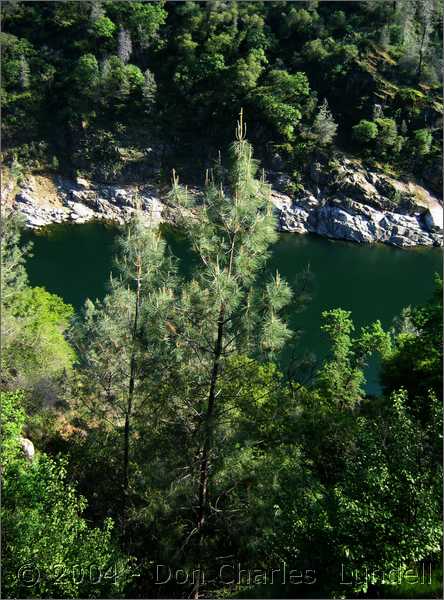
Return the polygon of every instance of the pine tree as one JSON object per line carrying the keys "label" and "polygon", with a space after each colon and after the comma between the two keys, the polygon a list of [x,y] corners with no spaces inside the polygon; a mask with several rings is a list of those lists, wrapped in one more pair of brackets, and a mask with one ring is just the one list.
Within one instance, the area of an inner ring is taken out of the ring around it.
{"label": "pine tree", "polygon": [[157,86],[154,75],[149,69],[146,69],[144,73],[144,83],[142,89],[143,98],[147,103],[150,108],[155,102],[157,91]]}
{"label": "pine tree", "polygon": [[398,0],[397,5],[397,18],[401,28],[402,39],[405,50],[405,55],[403,61],[410,69],[412,73],[414,72],[418,81],[422,77],[425,61],[429,51],[430,36],[433,28],[434,21],[440,19],[442,14],[442,9],[441,4],[435,0]]}
{"label": "pine tree", "polygon": [[313,126],[313,130],[317,138],[318,142],[321,146],[325,146],[331,143],[336,135],[337,125],[333,118],[326,99],[325,99],[320,108],[318,113],[315,118]]}
{"label": "pine tree", "polygon": [[418,5],[419,20],[421,29],[420,36],[419,50],[418,55],[417,76],[420,81],[423,69],[424,59],[428,49],[430,35],[431,31],[432,21],[434,17],[435,8],[431,0],[419,0]]}
{"label": "pine tree", "polygon": [[105,16],[105,11],[102,5],[102,4],[101,0],[93,0],[93,2],[91,2],[91,6],[90,19],[92,23],[94,23],[99,19],[104,16]]}
{"label": "pine tree", "polygon": [[389,46],[390,44],[390,32],[389,28],[386,24],[381,30],[380,37],[380,44],[385,51]]}
{"label": "pine tree", "polygon": [[165,253],[165,243],[158,232],[147,225],[140,214],[136,214],[118,240],[118,253],[116,263],[118,276],[111,279],[110,292],[102,302],[86,302],[83,320],[75,324],[71,336],[77,348],[83,383],[89,393],[84,395],[95,415],[113,421],[118,428],[122,427],[122,475],[121,479],[122,501],[122,532],[125,540],[130,487],[130,453],[134,419],[140,416],[140,406],[136,403],[149,396],[150,385],[159,383],[159,365],[163,360],[164,350],[168,345],[169,334],[165,324],[168,312],[173,303],[173,292],[171,288],[174,272],[172,263]]}
{"label": "pine tree", "polygon": [[[274,356],[290,336],[290,332],[279,316],[279,312],[291,299],[291,291],[278,274],[262,287],[258,287],[257,278],[266,262],[270,244],[276,240],[276,222],[271,209],[270,188],[264,181],[255,178],[257,165],[252,156],[252,148],[245,138],[245,131],[241,113],[236,134],[236,140],[231,149],[232,164],[226,177],[221,165],[217,165],[214,173],[208,175],[204,194],[200,199],[189,195],[174,176],[171,199],[183,209],[183,225],[200,263],[192,279],[182,290],[175,327],[178,342],[184,346],[182,369],[186,371],[195,408],[196,436],[196,467],[193,473],[196,492],[195,525],[188,538],[196,540],[197,563],[204,561],[206,533],[211,521],[211,480],[223,449],[217,446],[224,409],[223,381],[233,376],[230,372],[230,359],[234,354]],[[199,579],[195,582],[194,597],[199,597]],[[190,218],[190,209],[195,218]]]}
{"label": "pine tree", "polygon": [[397,0],[396,7],[396,16],[401,28],[401,35],[403,44],[407,46],[411,40],[411,36],[413,35],[414,25],[414,20],[416,9],[416,0]]}
{"label": "pine tree", "polygon": [[1,292],[2,306],[9,306],[18,292],[24,289],[28,282],[25,267],[25,261],[31,250],[31,244],[23,245],[20,244],[21,236],[23,225],[22,218],[11,211],[4,211],[1,221],[1,227],[0,231],[1,237]]}
{"label": "pine tree", "polygon": [[1,266],[0,270],[1,282],[1,344],[2,350],[1,355],[2,385],[6,385],[12,377],[8,371],[16,370],[9,368],[11,362],[15,368],[14,361],[10,360],[8,356],[9,347],[21,331],[21,327],[14,315],[14,311],[19,295],[27,288],[28,280],[25,265],[26,258],[30,252],[30,246],[22,247],[20,243],[23,224],[20,217],[12,212],[3,210],[0,228],[1,238]]}
{"label": "pine tree", "polygon": [[124,28],[120,26],[118,37],[118,55],[120,59],[121,59],[123,63],[127,63],[131,57],[132,51],[132,42],[130,32]]}

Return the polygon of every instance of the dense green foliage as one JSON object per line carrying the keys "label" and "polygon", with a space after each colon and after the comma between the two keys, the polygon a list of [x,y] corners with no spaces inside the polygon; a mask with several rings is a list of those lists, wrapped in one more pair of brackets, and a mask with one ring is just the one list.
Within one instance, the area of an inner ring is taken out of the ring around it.
{"label": "dense green foliage", "polygon": [[65,339],[63,334],[73,313],[72,307],[64,303],[61,298],[41,288],[28,286],[26,273],[23,264],[24,258],[30,249],[26,248],[24,252],[18,250],[20,219],[11,213],[2,214],[2,305],[1,333],[2,347],[1,363],[2,371],[2,378],[10,384],[25,386],[37,396],[44,396],[49,402],[51,379],[63,376],[71,368],[74,358],[74,352]]}
{"label": "dense green foliage", "polygon": [[[288,343],[297,343],[287,323],[289,307],[298,308],[307,300],[307,286],[291,290],[278,273],[268,282],[260,276],[276,233],[267,184],[256,176],[257,166],[241,120],[228,162],[220,161],[209,175],[200,197],[188,194],[175,177],[170,197],[180,210],[182,227],[194,254],[185,277],[162,237],[137,214],[120,235],[113,278],[103,302],[88,302],[77,316],[56,297],[27,285],[17,221],[7,218],[2,232],[6,312],[21,342],[5,354],[12,364],[3,373],[2,388],[4,448],[3,471],[3,584],[6,597],[198,597],[235,596],[242,592],[262,598],[272,572],[286,564],[296,580],[273,580],[275,595],[293,597],[298,580],[301,594],[335,597],[344,594],[340,569],[361,574],[352,578],[346,593],[372,597],[387,585],[386,574],[395,569],[405,587],[407,570],[435,564],[440,560],[442,507],[441,421],[442,299],[439,290],[427,306],[407,309],[388,332],[377,322],[355,331],[350,313],[339,308],[323,313],[321,327],[330,342],[330,354],[317,364],[313,377],[280,372],[280,352]],[[384,391],[377,398],[366,395],[364,369],[374,354],[379,354]],[[32,439],[38,450],[32,461],[22,457],[21,434]],[[35,383],[44,373],[58,402],[51,404]],[[36,583],[16,569],[36,565],[42,576]],[[43,350],[55,358],[49,366],[40,361]],[[98,583],[89,572],[91,565],[103,575]],[[98,31],[111,32],[113,26],[103,20]],[[50,578],[56,567],[68,576]],[[28,341],[47,331],[38,345]],[[325,105],[322,120],[332,123]],[[78,569],[88,572],[79,582]]]}
{"label": "dense green foliage", "polygon": [[431,398],[442,393],[442,372],[440,367],[443,359],[441,339],[442,325],[442,280],[437,279],[435,295],[428,306],[424,307],[406,310],[397,325],[398,331],[395,345],[392,352],[386,359],[383,366],[382,378],[387,394],[405,385],[410,391],[410,399],[411,407],[417,417],[428,419],[432,416],[430,401],[424,402],[429,393]]}
{"label": "dense green foliage", "polygon": [[86,503],[84,498],[78,496],[74,488],[67,480],[66,461],[62,462],[44,454],[40,454],[29,463],[22,454],[20,446],[20,437],[25,421],[22,393],[1,392],[2,425],[2,510],[2,592],[5,597],[43,598],[48,597],[70,598],[79,597],[119,597],[130,573],[129,562],[111,541],[113,525],[109,519],[102,528],[91,528],[82,516]]}
{"label": "dense green foliage", "polygon": [[3,3],[2,61],[3,146],[6,157],[28,167],[82,172],[104,180],[127,174],[168,173],[172,164],[190,168],[201,160],[205,168],[228,143],[231,125],[242,106],[252,129],[248,133],[263,158],[272,165],[277,153],[286,162],[289,174],[306,163],[312,154],[332,144],[365,158],[393,164],[400,170],[412,171],[428,180],[440,193],[441,110],[442,3],[437,0],[409,0],[346,2],[300,1],[243,2],[216,0],[205,2],[157,2],[102,0],[79,2],[26,2],[13,0]]}

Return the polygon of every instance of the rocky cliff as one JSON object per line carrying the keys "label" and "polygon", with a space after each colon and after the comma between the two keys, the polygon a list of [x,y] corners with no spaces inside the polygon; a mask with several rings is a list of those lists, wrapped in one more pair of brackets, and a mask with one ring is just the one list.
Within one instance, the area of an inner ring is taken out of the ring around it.
{"label": "rocky cliff", "polygon": [[361,243],[382,242],[397,246],[442,245],[443,211],[441,203],[424,188],[413,182],[403,182],[381,173],[365,169],[360,163],[344,157],[327,166],[316,163],[312,164],[308,175],[296,193],[290,196],[285,192],[292,184],[284,174],[273,174],[271,180],[274,184],[273,201],[278,210],[280,230],[301,233],[312,232],[326,237],[349,240]]}
{"label": "rocky cliff", "polygon": [[[332,238],[349,240],[361,243],[381,242],[402,247],[420,245],[433,246],[442,245],[443,211],[441,203],[424,188],[413,182],[402,182],[384,174],[366,169],[358,162],[343,157],[323,165],[313,162],[306,177],[296,187],[287,175],[274,171],[267,174],[272,186],[272,201],[278,216],[280,230],[298,233],[313,233]],[[97,219],[122,223],[129,218],[138,205],[143,210],[148,223],[157,224],[163,221],[174,222],[175,210],[156,186],[149,184],[134,186],[117,186],[94,184],[81,178],[71,181],[58,177],[28,176],[18,185],[11,180],[2,186],[2,200],[24,215],[28,228],[39,228],[50,224],[65,222],[82,223]]]}

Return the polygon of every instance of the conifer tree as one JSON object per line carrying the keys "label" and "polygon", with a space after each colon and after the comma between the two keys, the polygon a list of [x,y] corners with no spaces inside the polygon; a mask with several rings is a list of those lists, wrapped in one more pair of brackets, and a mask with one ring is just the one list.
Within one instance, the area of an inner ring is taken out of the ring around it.
{"label": "conifer tree", "polygon": [[21,245],[20,242],[23,225],[22,218],[10,211],[4,211],[2,216],[0,233],[1,241],[1,288],[2,306],[6,306],[11,303],[13,297],[27,285],[27,274],[24,266],[26,259],[29,254],[31,249],[31,245]]}
{"label": "conifer tree", "polygon": [[121,59],[123,63],[127,63],[131,57],[132,51],[132,42],[130,32],[124,28],[120,27],[118,38],[118,55],[120,59]]}
{"label": "conifer tree", "polygon": [[320,108],[319,111],[314,120],[313,129],[318,141],[321,146],[325,146],[331,143],[336,135],[337,125],[333,118],[326,99],[325,99]]}
{"label": "conifer tree", "polygon": [[434,2],[430,0],[420,0],[418,3],[418,14],[420,26],[420,39],[418,56],[417,75],[419,81],[421,79],[424,63],[424,59],[428,49],[430,35],[431,31],[432,21],[435,16],[435,9]]}
{"label": "conifer tree", "polygon": [[[224,410],[223,379],[230,376],[230,358],[234,353],[252,356],[268,356],[276,354],[290,336],[290,332],[278,313],[291,299],[291,290],[277,273],[266,285],[259,286],[257,279],[267,259],[270,244],[276,240],[276,222],[271,210],[270,189],[264,180],[255,179],[257,165],[252,156],[252,148],[247,141],[241,113],[236,132],[236,140],[231,149],[232,164],[227,175],[220,164],[207,178],[206,187],[202,198],[191,197],[174,176],[171,198],[183,209],[183,224],[199,262],[193,278],[182,290],[175,327],[178,342],[184,346],[182,366],[194,380],[191,384],[192,394],[195,400],[197,448],[194,475],[196,494],[195,525],[189,539],[194,536],[197,546],[197,560],[200,565],[204,556],[205,538],[211,519],[211,482],[216,463],[223,449],[217,448],[218,432]],[[194,598],[199,597],[199,577],[195,583]],[[190,218],[189,210],[196,216]]]}
{"label": "conifer tree", "polygon": [[29,65],[24,55],[20,56],[20,69],[19,74],[20,86],[23,91],[29,87],[30,81],[30,72]]}
{"label": "conifer tree", "polygon": [[139,213],[135,215],[118,241],[118,253],[116,261],[118,276],[111,278],[110,291],[102,302],[86,302],[83,321],[75,324],[71,335],[77,348],[85,386],[89,392],[90,407],[95,414],[112,420],[122,431],[122,530],[125,539],[130,483],[130,461],[131,439],[134,420],[140,416],[142,399],[149,395],[150,383],[159,382],[158,369],[165,349],[168,345],[168,330],[165,326],[166,316],[173,302],[172,282],[174,269],[171,260],[165,255],[165,244],[158,231],[148,226]]}
{"label": "conifer tree", "polygon": [[105,11],[102,5],[101,0],[94,0],[91,4],[90,20],[94,23],[99,19],[105,16]]}
{"label": "conifer tree", "polygon": [[157,86],[154,75],[149,69],[146,69],[144,73],[144,83],[142,89],[143,98],[147,103],[150,109],[155,102],[157,90]]}

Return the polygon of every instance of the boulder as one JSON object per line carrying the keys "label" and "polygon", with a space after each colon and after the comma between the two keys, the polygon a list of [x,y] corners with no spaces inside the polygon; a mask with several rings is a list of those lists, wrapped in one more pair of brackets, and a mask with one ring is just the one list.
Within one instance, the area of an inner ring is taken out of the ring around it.
{"label": "boulder", "polygon": [[302,197],[298,198],[298,204],[311,209],[320,206],[321,202],[321,198],[320,200],[319,195],[318,193],[318,197],[309,192]]}
{"label": "boulder", "polygon": [[[269,179],[273,185],[271,196],[280,230],[298,233],[313,232],[327,237],[350,240],[361,243],[382,242],[399,246],[424,245],[440,245],[442,240],[442,209],[437,200],[417,184],[397,181],[385,174],[368,170],[358,161],[342,157],[324,165],[322,156],[309,166],[310,172],[303,185],[299,184],[297,194],[291,194],[292,179],[282,171],[269,172]],[[25,216],[27,227],[34,228],[66,221],[81,223],[94,219],[100,219],[120,223],[127,221],[133,213],[138,198],[148,226],[164,221],[175,223],[177,219],[177,207],[162,200],[156,186],[148,181],[136,191],[134,187],[93,184],[81,178],[73,182],[57,176],[58,189],[65,205],[61,209],[38,196],[41,191],[30,189],[29,185],[18,193],[13,206]],[[408,195],[415,199],[407,210],[400,200]],[[189,188],[190,194],[201,194],[201,189]],[[396,191],[397,200],[393,200]]]}
{"label": "boulder", "polygon": [[35,229],[41,227],[47,226],[53,222],[51,216],[47,210],[34,204],[30,201],[25,202],[23,201],[17,201],[16,197],[16,205],[18,210],[25,219],[26,226],[31,229]]}
{"label": "boulder", "polygon": [[141,198],[141,207],[143,211],[147,213],[148,217],[154,224],[158,224],[162,221],[163,205],[157,196],[151,195],[142,195]]}
{"label": "boulder", "polygon": [[326,204],[312,207],[306,205],[282,203],[274,203],[279,216],[279,230],[300,233],[311,232],[323,236],[335,239],[343,239],[361,243],[381,242],[403,247],[418,245],[437,245],[440,236],[431,234],[423,228],[419,215],[404,215],[387,211],[379,211],[369,206],[347,199],[343,200],[336,198]]}
{"label": "boulder", "polygon": [[17,194],[15,198],[15,201],[23,204],[34,205],[35,202],[33,198],[29,192],[23,190]]}
{"label": "boulder", "polygon": [[286,207],[280,212],[279,219],[279,227],[281,231],[300,233],[305,233],[308,231],[307,222],[310,215],[310,212],[299,206],[295,206],[290,208]]}
{"label": "boulder", "polygon": [[113,201],[119,206],[128,207],[135,207],[135,200],[134,195],[131,190],[127,190],[122,188],[110,188],[110,196]]}
{"label": "boulder", "polygon": [[79,202],[74,202],[70,201],[68,205],[71,211],[70,216],[71,220],[85,222],[94,218],[95,214],[93,210],[83,204]]}
{"label": "boulder", "polygon": [[72,202],[70,205],[71,210],[78,214],[78,215],[82,217],[86,217],[91,215],[93,211],[89,208],[87,207],[83,204],[76,202]]}
{"label": "boulder", "polygon": [[33,443],[29,439],[22,437],[20,437],[20,445],[24,456],[28,461],[32,462],[35,456],[35,449]]}
{"label": "boulder", "polygon": [[291,197],[286,194],[277,191],[272,188],[271,195],[271,201],[275,207],[279,210],[283,210],[284,207],[289,208],[293,205],[293,201]]}
{"label": "boulder", "polygon": [[82,203],[88,200],[88,195],[85,191],[81,191],[73,189],[69,191],[69,195],[73,202]]}
{"label": "boulder", "polygon": [[76,179],[76,183],[77,187],[81,190],[89,190],[91,186],[90,182],[89,182],[85,179],[81,177],[77,177]]}
{"label": "boulder", "polygon": [[424,214],[423,218],[427,229],[432,232],[439,231],[443,230],[443,208],[439,206],[435,206],[433,207],[429,207]]}
{"label": "boulder", "polygon": [[360,215],[352,214],[343,208],[327,205],[319,209],[316,213],[315,217],[309,223],[310,229],[319,234],[327,237],[339,239],[344,239],[361,243],[375,241],[376,226],[374,222]]}

